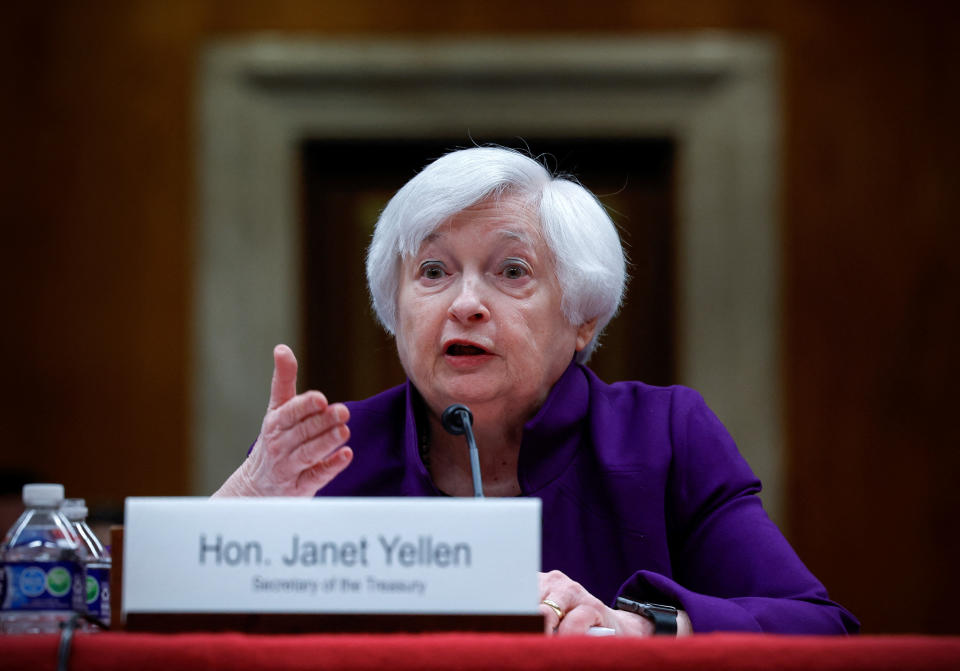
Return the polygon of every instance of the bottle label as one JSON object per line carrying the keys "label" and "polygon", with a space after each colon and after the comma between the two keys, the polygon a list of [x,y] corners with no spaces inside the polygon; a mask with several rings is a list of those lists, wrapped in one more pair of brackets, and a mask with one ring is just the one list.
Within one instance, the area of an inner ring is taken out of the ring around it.
{"label": "bottle label", "polygon": [[82,593],[84,575],[74,562],[13,562],[4,565],[4,591],[2,605],[2,610],[75,610]]}
{"label": "bottle label", "polygon": [[85,596],[87,613],[109,624],[110,614],[110,567],[88,566],[86,572],[86,591]]}

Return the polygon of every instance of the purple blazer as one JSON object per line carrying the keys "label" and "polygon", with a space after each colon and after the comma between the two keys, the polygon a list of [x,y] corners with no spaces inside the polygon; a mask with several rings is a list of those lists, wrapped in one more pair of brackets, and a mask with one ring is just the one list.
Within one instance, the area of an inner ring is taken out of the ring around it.
{"label": "purple blazer", "polygon": [[[541,410],[526,424],[519,456],[519,482],[523,495],[542,499],[542,569],[561,571],[611,606],[617,596],[675,605],[687,611],[695,631],[751,631],[822,634],[858,632],[860,624],[848,611],[830,600],[824,587],[807,569],[764,511],[758,495],[760,484],[737,449],[731,437],[697,392],[683,387],[655,387],[632,381],[606,385],[588,368],[572,363],[551,391]],[[419,455],[416,420],[417,392],[409,382],[365,400],[348,403],[354,462],[317,495],[321,496],[441,496]]]}

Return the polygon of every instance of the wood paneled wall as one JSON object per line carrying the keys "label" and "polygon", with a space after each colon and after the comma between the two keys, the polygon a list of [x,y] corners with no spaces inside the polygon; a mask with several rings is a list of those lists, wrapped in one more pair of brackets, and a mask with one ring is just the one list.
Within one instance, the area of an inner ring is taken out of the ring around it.
{"label": "wood paneled wall", "polygon": [[958,68],[951,3],[706,0],[678,2],[672,0],[520,3],[502,1],[370,2],[129,0],[91,3],[23,3],[7,9],[0,29],[4,100],[0,110],[4,296],[2,425],[4,442],[0,468],[27,467],[100,505],[130,495],[187,493],[189,478],[188,449],[192,238],[196,221],[194,109],[196,62],[208,39],[269,30],[323,35],[625,33],[719,29],[771,33],[782,43],[785,163],[783,167],[784,361],[789,473],[789,538],[835,596],[860,615],[867,631],[960,632],[957,523],[960,446],[954,426],[960,374],[958,264],[960,204]]}

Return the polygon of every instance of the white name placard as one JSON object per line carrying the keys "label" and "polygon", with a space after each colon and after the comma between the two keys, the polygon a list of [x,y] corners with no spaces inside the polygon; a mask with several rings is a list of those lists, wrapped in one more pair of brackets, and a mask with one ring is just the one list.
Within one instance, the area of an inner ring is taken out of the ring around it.
{"label": "white name placard", "polygon": [[540,499],[378,498],[127,498],[125,513],[123,572],[123,613],[310,613],[537,614],[540,566]]}

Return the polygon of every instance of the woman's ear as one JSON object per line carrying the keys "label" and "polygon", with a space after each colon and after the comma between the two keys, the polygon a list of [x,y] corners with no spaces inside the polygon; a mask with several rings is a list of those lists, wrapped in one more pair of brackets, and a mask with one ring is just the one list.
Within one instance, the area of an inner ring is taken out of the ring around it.
{"label": "woman's ear", "polygon": [[576,351],[579,352],[583,350],[591,341],[595,333],[598,321],[598,316],[578,326],[576,344]]}

